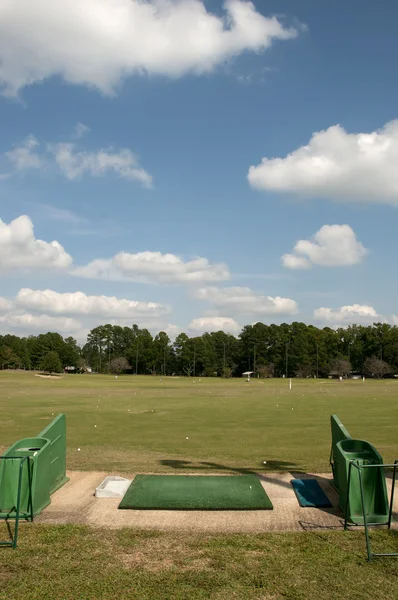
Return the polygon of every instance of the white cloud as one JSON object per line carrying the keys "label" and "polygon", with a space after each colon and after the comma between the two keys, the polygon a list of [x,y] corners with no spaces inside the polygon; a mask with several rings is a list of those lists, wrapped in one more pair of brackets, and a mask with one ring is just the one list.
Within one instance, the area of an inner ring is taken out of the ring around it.
{"label": "white cloud", "polygon": [[178,334],[182,332],[181,327],[175,324],[167,324],[167,326],[163,327],[163,330],[160,326],[156,332],[157,333],[161,330],[165,332],[169,337],[172,341],[174,341]]}
{"label": "white cloud", "polygon": [[386,124],[382,129],[367,133],[349,134],[345,129],[338,125],[330,127],[326,130],[314,133],[308,144],[297,149],[283,158],[263,158],[260,165],[250,167],[248,177],[251,186],[262,190],[302,194],[337,200],[364,201],[398,205],[398,119]]}
{"label": "white cloud", "polygon": [[16,305],[24,308],[39,312],[48,312],[52,314],[98,316],[106,318],[127,318],[132,319],[153,318],[157,318],[169,312],[169,307],[158,303],[150,302],[133,301],[126,299],[120,299],[113,296],[89,296],[82,292],[60,293],[49,289],[45,290],[33,290],[28,288],[24,288],[19,291],[16,298]]}
{"label": "white cloud", "polygon": [[281,259],[283,266],[290,269],[308,269],[312,266],[310,261],[306,258],[302,256],[298,256],[294,254],[284,254]]}
{"label": "white cloud", "polygon": [[206,258],[196,258],[192,260],[186,261],[171,253],[163,254],[159,252],[145,251],[134,254],[120,252],[110,259],[97,259],[84,266],[75,268],[73,274],[82,277],[115,281],[124,280],[166,283],[187,283],[220,281],[228,279],[230,275],[226,265],[219,263],[210,263]]}
{"label": "white cloud", "polygon": [[12,312],[0,317],[0,322],[2,326],[12,329],[17,328],[27,331],[36,330],[40,333],[46,333],[47,331],[66,332],[70,332],[79,331],[81,328],[81,323],[75,319],[63,317],[54,317],[43,314],[39,315],[34,315],[27,313],[20,314]]}
{"label": "white cloud", "polygon": [[84,136],[84,135],[90,131],[90,128],[84,124],[80,122],[78,122],[74,128],[74,132],[72,137],[75,139],[79,139]]}
{"label": "white cloud", "polygon": [[12,304],[9,300],[4,297],[1,297],[0,295],[0,313],[4,313],[9,311],[11,309],[12,305]]}
{"label": "white cloud", "polygon": [[65,222],[63,223],[76,224],[87,223],[88,221],[86,218],[79,215],[68,209],[58,207],[46,204],[38,204],[37,206],[40,211],[40,218],[45,219]]}
{"label": "white cloud", "polygon": [[371,306],[367,305],[352,304],[354,305],[349,305],[343,306],[335,310],[323,307],[319,308],[314,311],[314,319],[325,323],[337,325],[352,324],[372,324],[375,322],[385,321],[385,317],[379,315],[375,309]]}
{"label": "white cloud", "polygon": [[24,269],[28,270],[33,269],[66,269],[71,265],[72,261],[71,257],[57,241],[48,242],[35,238],[33,226],[32,222],[28,216],[22,215],[14,220],[8,225],[0,220],[0,272],[3,272],[15,269]]}
{"label": "white cloud", "polygon": [[292,315],[298,312],[297,304],[294,300],[287,298],[266,296],[260,295],[249,288],[245,287],[227,287],[223,288],[213,287],[205,287],[194,291],[196,298],[210,302],[215,306],[224,310],[228,310],[234,313],[258,315]]}
{"label": "white cloud", "polygon": [[[58,169],[64,176],[71,180],[76,180],[86,174],[97,177],[112,172],[122,179],[139,182],[145,187],[152,187],[153,178],[146,170],[141,167],[137,156],[129,148],[123,148],[116,150],[111,148],[92,151],[78,151],[76,144],[68,142],[62,142],[55,144],[47,144],[44,149],[40,149],[40,142],[31,134],[20,145],[5,153],[15,171],[22,173],[32,169],[42,170],[52,168]],[[83,124],[80,125],[78,138],[82,136]]]}
{"label": "white cloud", "polygon": [[242,0],[225,0],[224,5],[225,15],[219,16],[208,12],[202,0],[83,0],[17,0],[3,0],[2,13],[0,21],[0,87],[6,95],[14,95],[23,87],[58,74],[70,83],[95,87],[106,93],[112,93],[124,78],[136,74],[162,75],[177,77],[190,72],[198,74],[210,72],[218,65],[235,56],[247,51],[259,52],[271,46],[274,40],[286,40],[296,37],[298,30],[284,27],[276,17],[266,18],[257,11],[253,3]]}
{"label": "white cloud", "polygon": [[59,143],[57,144],[48,146],[48,150],[53,154],[56,164],[60,170],[68,179],[73,180],[80,178],[86,173],[95,176],[101,176],[108,172],[113,172],[123,179],[134,181],[138,181],[146,187],[151,187],[153,179],[151,175],[140,166],[137,156],[129,149],[123,148],[117,151],[110,149],[101,149],[95,152],[81,151],[76,151],[76,146],[72,143]]}
{"label": "white cloud", "polygon": [[223,331],[227,333],[236,334],[240,332],[242,328],[234,319],[226,317],[204,317],[198,318],[192,320],[188,326],[189,330],[194,333],[199,333]]}
{"label": "white cloud", "polygon": [[325,225],[309,240],[299,240],[294,247],[292,254],[286,254],[282,256],[282,265],[291,269],[298,269],[309,268],[313,265],[330,267],[339,266],[348,266],[360,263],[366,255],[367,251],[364,247],[356,238],[356,234],[349,225]]}
{"label": "white cloud", "polygon": [[45,168],[46,162],[43,156],[39,155],[37,151],[40,144],[34,135],[29,135],[21,144],[20,146],[16,146],[11,150],[5,153],[6,156],[16,171],[25,171],[31,169],[40,169]]}

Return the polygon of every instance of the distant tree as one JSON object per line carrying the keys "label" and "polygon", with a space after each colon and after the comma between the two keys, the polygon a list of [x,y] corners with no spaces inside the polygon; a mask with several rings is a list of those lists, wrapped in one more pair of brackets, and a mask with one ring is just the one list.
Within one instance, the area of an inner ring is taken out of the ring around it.
{"label": "distant tree", "polygon": [[62,364],[58,353],[54,351],[48,351],[43,357],[40,364],[40,370],[50,373],[58,373],[62,371]]}
{"label": "distant tree", "polygon": [[267,365],[262,365],[257,368],[257,371],[260,377],[260,378],[264,378],[273,377],[274,375],[274,366],[272,363]]}
{"label": "distant tree", "polygon": [[306,378],[313,374],[314,370],[312,366],[310,365],[302,364],[298,364],[294,372],[296,377],[301,378]]}
{"label": "distant tree", "polygon": [[129,363],[127,359],[123,357],[119,357],[114,359],[113,359],[110,364],[110,368],[112,373],[116,374],[120,374],[123,371],[125,371],[131,368]]}
{"label": "distant tree", "polygon": [[392,370],[389,364],[373,355],[372,357],[368,357],[365,361],[364,366],[364,372],[368,375],[376,378],[380,378],[392,372]]}
{"label": "distant tree", "polygon": [[345,359],[338,358],[332,360],[330,364],[330,374],[340,377],[344,377],[348,375],[352,371],[352,367],[350,362]]}
{"label": "distant tree", "polygon": [[229,378],[232,377],[233,369],[230,367],[228,367],[226,366],[223,371],[224,376],[225,378]]}
{"label": "distant tree", "polygon": [[21,361],[20,357],[13,351],[13,349],[8,346],[0,346],[0,365],[4,368],[15,368],[20,365]]}
{"label": "distant tree", "polygon": [[77,363],[77,369],[82,372],[87,372],[90,365],[89,366],[89,362],[87,359],[80,357]]}

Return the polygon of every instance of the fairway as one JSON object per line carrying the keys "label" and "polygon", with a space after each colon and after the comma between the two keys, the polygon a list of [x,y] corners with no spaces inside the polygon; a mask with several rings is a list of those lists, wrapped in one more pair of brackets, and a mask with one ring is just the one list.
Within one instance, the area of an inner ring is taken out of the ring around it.
{"label": "fairway", "polygon": [[15,440],[29,436],[42,429],[61,411],[67,416],[67,468],[77,470],[97,470],[122,473],[215,473],[288,470],[292,471],[329,472],[330,432],[329,419],[332,412],[337,414],[353,436],[372,441],[387,463],[397,458],[398,381],[392,380],[373,381],[292,380],[292,391],[284,379],[253,380],[248,384],[244,379],[164,378],[145,376],[123,376],[116,378],[104,375],[65,375],[59,379],[43,379],[30,372],[0,372],[0,451],[5,451]]}

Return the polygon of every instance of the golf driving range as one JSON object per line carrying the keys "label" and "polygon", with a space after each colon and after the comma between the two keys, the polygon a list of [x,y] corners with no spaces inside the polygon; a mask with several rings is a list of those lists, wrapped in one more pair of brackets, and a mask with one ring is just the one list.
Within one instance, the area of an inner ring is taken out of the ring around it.
{"label": "golf driving range", "polygon": [[[361,496],[357,471],[350,476],[349,507],[346,512],[348,473],[344,474],[343,454],[356,452],[355,461],[362,460],[366,515],[372,513],[369,526],[372,554],[397,552],[398,541],[394,523],[397,514],[396,499],[392,512],[392,529],[371,527],[375,513],[380,515],[379,523],[388,523],[393,469],[366,468],[379,455],[386,465],[394,463],[396,446],[397,382],[317,381],[293,380],[292,390],[283,380],[201,380],[145,377],[68,376],[55,380],[42,380],[30,374],[0,373],[1,405],[0,439],[2,456],[19,441],[38,439],[65,413],[66,439],[66,473],[58,490],[50,490],[50,502],[31,523],[21,521],[17,550],[2,550],[2,558],[12,571],[26,553],[33,552],[41,560],[36,546],[58,548],[69,562],[70,544],[64,536],[73,536],[74,560],[93,543],[98,552],[90,558],[112,582],[118,575],[119,594],[127,593],[126,573],[142,586],[142,597],[164,597],[145,595],[154,585],[163,588],[172,575],[174,590],[167,598],[183,598],[181,590],[192,598],[206,598],[207,580],[226,599],[228,586],[233,585],[238,597],[257,598],[257,585],[244,583],[246,576],[237,576],[242,565],[263,582],[260,589],[294,598],[334,597],[320,578],[322,560],[329,561],[332,572],[344,555],[354,575],[358,560],[366,565],[366,542],[363,528],[354,527],[361,515]],[[263,574],[269,572],[277,556],[281,569],[286,559],[295,571],[292,549],[301,557],[304,543],[312,560],[300,569],[301,577],[319,581],[306,597],[295,594],[293,583],[286,580],[265,582]],[[131,481],[123,498],[95,498],[95,489],[110,475]],[[28,593],[23,597],[33,598],[34,573],[29,577],[7,578],[4,597],[22,597],[22,586]],[[397,571],[397,563],[391,558],[389,563],[376,559],[367,565],[383,580]],[[52,570],[65,595],[43,597],[68,597],[65,591],[74,585],[54,555]],[[231,575],[228,580],[213,580],[212,550]],[[386,585],[383,596],[372,593],[371,585],[362,597],[391,598]],[[168,542],[172,546],[159,557],[157,570],[153,571],[153,559]],[[106,597],[104,584],[95,583],[95,597]],[[37,459],[42,450],[33,444],[20,446],[33,449],[31,460]],[[372,487],[378,490],[370,510],[368,490]],[[6,524],[0,520],[1,539],[7,537]],[[337,414],[344,429],[330,419],[332,414]],[[204,584],[203,590],[193,582],[198,577]],[[12,399],[14,411],[5,413]],[[106,533],[106,547],[98,541]],[[190,550],[186,545],[188,535],[193,542]],[[253,546],[258,560],[249,557]],[[345,511],[349,531],[344,532]],[[178,547],[185,558],[177,558]],[[332,446],[332,467],[328,464]],[[232,548],[239,552],[233,559]]]}

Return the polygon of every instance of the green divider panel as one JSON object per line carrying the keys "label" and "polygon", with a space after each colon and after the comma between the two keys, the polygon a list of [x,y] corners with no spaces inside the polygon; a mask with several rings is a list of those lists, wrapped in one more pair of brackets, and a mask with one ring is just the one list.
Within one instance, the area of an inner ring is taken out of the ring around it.
{"label": "green divider panel", "polygon": [[[49,441],[42,438],[26,438],[17,442],[6,452],[4,456],[20,457],[29,456],[29,466],[31,471],[32,491],[33,508],[34,514],[40,513],[50,502],[50,476],[49,478],[50,466]],[[2,476],[0,482],[0,514],[8,513],[15,514],[12,510],[16,505],[16,501],[18,490],[18,477],[20,460],[18,458],[3,461]],[[21,512],[28,512],[28,477],[27,470],[23,470],[23,474],[21,488]]]}
{"label": "green divider panel", "polygon": [[334,485],[339,492],[339,483],[340,477],[338,471],[339,467],[336,460],[337,444],[342,441],[351,439],[351,436],[347,430],[337,416],[338,415],[331,415],[331,428],[332,442],[331,451],[330,462],[332,469],[334,481]]}
{"label": "green divider panel", "polygon": [[[65,415],[61,414],[47,427],[37,437],[20,440],[11,446],[3,456],[8,457],[17,457],[0,460],[0,518],[4,518],[8,515],[11,519],[15,514],[14,509],[17,503],[19,470],[20,462],[19,457],[28,457],[31,476],[32,502],[34,515],[39,514],[50,502],[50,496],[68,480],[66,476],[66,422]],[[28,512],[29,489],[28,484],[28,471],[24,468],[21,484],[21,499],[20,508],[21,512]]]}
{"label": "green divider panel", "polygon": [[50,440],[50,494],[53,493],[69,480],[66,476],[66,418],[64,414],[60,414],[40,433],[38,437],[45,438]]}
{"label": "green divider panel", "polygon": [[[349,496],[348,507],[346,507],[349,469],[349,463],[354,460],[359,466],[372,465],[383,465],[383,458],[370,443],[364,440],[346,439],[338,443],[336,447],[336,462],[338,475],[339,501],[339,506],[348,517],[351,522],[360,525],[364,525],[359,474],[357,468],[351,467],[351,479],[349,489]],[[365,514],[369,524],[386,524],[389,517],[389,503],[386,486],[384,467],[361,468],[364,499]]]}

